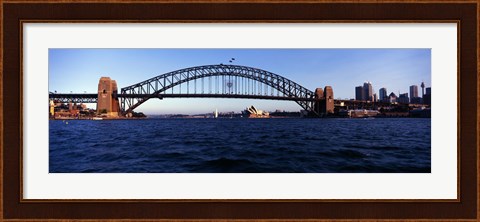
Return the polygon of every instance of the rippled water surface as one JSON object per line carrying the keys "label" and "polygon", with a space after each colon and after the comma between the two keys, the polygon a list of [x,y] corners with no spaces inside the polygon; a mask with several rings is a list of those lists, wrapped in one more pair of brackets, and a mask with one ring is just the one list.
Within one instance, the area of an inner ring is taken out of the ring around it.
{"label": "rippled water surface", "polygon": [[49,156],[49,169],[50,173],[85,172],[122,172],[142,173],[149,172],[162,173],[179,172],[198,173],[224,172],[289,173],[299,172],[316,173],[406,172],[430,172],[431,156],[431,119],[411,119],[407,118],[389,119],[306,119],[293,118],[289,119],[155,119],[133,120],[104,120],[100,121],[80,120],[67,120],[68,124],[60,120],[51,120],[49,124],[50,145]]}

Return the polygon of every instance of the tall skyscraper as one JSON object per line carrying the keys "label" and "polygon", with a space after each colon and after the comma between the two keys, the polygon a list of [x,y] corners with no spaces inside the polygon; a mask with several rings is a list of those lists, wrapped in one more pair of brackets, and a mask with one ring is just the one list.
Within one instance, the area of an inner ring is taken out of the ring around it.
{"label": "tall skyscraper", "polygon": [[387,89],[385,88],[381,88],[379,91],[379,100],[382,101],[386,101],[387,99]]}
{"label": "tall skyscraper", "polygon": [[418,100],[415,98],[418,98],[418,87],[417,85],[414,85],[410,86],[410,101],[412,104],[414,100]]}
{"label": "tall skyscraper", "polygon": [[423,100],[424,104],[431,105],[431,87],[427,87],[426,90],[426,94],[425,92],[424,98]]}
{"label": "tall skyscraper", "polygon": [[373,90],[372,86],[370,82],[365,82],[363,86],[364,94],[364,100],[368,101],[372,101],[373,99]]}
{"label": "tall skyscraper", "polygon": [[356,87],[355,88],[355,100],[359,100],[360,101],[364,100],[364,95],[363,97],[364,91],[362,86],[358,86]]}

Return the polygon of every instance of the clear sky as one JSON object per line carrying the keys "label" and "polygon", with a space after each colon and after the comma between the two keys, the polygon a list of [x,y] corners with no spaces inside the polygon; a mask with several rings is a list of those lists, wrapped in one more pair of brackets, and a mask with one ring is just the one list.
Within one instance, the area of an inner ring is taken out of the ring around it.
{"label": "clear sky", "polygon": [[[49,90],[61,93],[97,93],[97,85],[100,77],[107,76],[117,81],[119,89],[168,72],[188,67],[223,63],[227,65],[230,58],[236,58],[233,64],[248,66],[266,70],[283,76],[313,91],[319,87],[332,86],[335,98],[348,99],[355,97],[355,87],[362,85],[366,81],[371,81],[374,92],[378,94],[378,90],[383,87],[387,88],[388,93],[409,93],[409,85],[418,85],[420,96],[421,92],[420,84],[424,80],[426,87],[431,87],[431,49],[426,49],[49,49]],[[151,99],[139,107],[134,111],[150,114],[171,114],[175,113],[190,114],[213,112],[216,108],[220,112],[240,111],[251,105],[263,110],[272,111],[279,109],[289,111],[298,111],[302,108],[294,102],[290,101],[257,100],[249,99],[181,98],[167,98],[163,100]],[[95,108],[95,104],[88,107]]]}

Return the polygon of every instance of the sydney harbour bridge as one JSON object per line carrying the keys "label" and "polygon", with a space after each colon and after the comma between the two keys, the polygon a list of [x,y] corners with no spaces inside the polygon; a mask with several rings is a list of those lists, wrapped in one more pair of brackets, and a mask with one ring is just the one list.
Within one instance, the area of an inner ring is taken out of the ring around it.
{"label": "sydney harbour bridge", "polygon": [[329,86],[312,91],[289,79],[277,74],[261,69],[238,65],[230,65],[218,64],[192,67],[169,72],[117,90],[116,82],[107,77],[101,77],[98,87],[98,93],[91,94],[85,93],[81,94],[69,93],[50,93],[49,98],[53,101],[63,103],[97,103],[97,114],[101,110],[108,113],[117,113],[114,115],[129,116],[138,107],[150,99],[179,98],[229,98],[252,99],[285,100],[295,102],[312,117],[320,117],[334,112],[333,89]]}

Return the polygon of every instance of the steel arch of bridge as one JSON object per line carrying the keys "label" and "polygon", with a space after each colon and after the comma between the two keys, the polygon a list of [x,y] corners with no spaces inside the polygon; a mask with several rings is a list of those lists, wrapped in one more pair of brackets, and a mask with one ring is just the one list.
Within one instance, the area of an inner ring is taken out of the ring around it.
{"label": "steel arch of bridge", "polygon": [[[244,78],[240,81],[252,81],[252,83],[263,84],[260,88],[265,87],[267,92],[256,91],[255,86],[248,88],[241,93],[233,92],[211,93],[204,93],[204,85],[202,80],[202,97],[241,98],[287,100],[296,101],[304,110],[315,113],[314,106],[314,92],[311,91],[295,82],[279,75],[260,69],[245,66],[220,64],[218,65],[209,65],[193,67],[178,70],[163,74],[136,84],[121,89],[121,94],[118,96],[121,101],[121,108],[124,113],[132,112],[136,108],[151,98],[173,97],[173,87],[177,86],[181,87],[182,84],[187,84],[187,93],[177,97],[200,97],[197,91],[197,80],[202,79],[208,79],[210,82],[212,77],[223,77]],[[188,83],[195,80],[195,88],[194,92],[190,93]],[[225,81],[221,81],[221,86],[225,88]],[[270,88],[272,94],[268,95],[268,87]],[[172,89],[171,94],[166,91]],[[218,78],[214,81],[218,83]]]}

